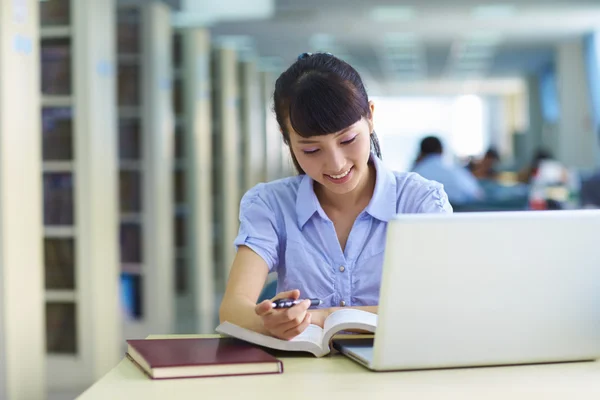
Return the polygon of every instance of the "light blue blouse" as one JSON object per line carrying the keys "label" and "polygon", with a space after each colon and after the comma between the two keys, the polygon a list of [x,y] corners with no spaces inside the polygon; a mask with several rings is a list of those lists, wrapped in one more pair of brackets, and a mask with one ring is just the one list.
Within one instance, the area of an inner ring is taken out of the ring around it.
{"label": "light blue blouse", "polygon": [[248,191],[241,200],[239,233],[234,242],[236,248],[241,245],[247,246],[263,258],[271,271],[278,272],[277,292],[299,289],[301,298],[318,298],[323,301],[321,307],[378,305],[387,223],[396,213],[451,213],[452,209],[442,185],[425,179],[414,173],[398,173],[387,169],[377,157],[371,157],[376,169],[376,181],[373,196],[369,204],[357,218],[351,230],[344,251],[342,251],[333,223],[323,210],[313,190],[313,181],[307,174],[259,184]]}

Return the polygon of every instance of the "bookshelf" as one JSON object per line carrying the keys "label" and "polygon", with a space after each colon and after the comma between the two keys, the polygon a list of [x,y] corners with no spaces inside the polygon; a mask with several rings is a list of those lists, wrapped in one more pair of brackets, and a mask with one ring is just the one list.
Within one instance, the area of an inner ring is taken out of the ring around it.
{"label": "bookshelf", "polygon": [[209,30],[201,28],[182,28],[175,31],[173,51],[174,69],[174,107],[176,114],[175,166],[174,171],[175,186],[173,195],[176,230],[175,243],[177,249],[175,257],[176,285],[177,331],[183,333],[199,332],[212,333],[217,323],[212,247],[212,199],[211,194],[212,176],[211,172],[212,160],[210,77],[209,73],[211,49]]}
{"label": "bookshelf", "polygon": [[212,137],[213,158],[212,163],[213,215],[214,271],[217,288],[217,299],[222,296],[234,254],[233,242],[237,234],[238,228],[239,202],[241,198],[239,181],[240,173],[240,166],[239,100],[239,92],[237,66],[237,56],[235,47],[225,42],[221,42],[217,39],[214,44],[211,61],[212,100],[212,118],[213,122]]}
{"label": "bookshelf", "polygon": [[175,332],[180,333],[192,333],[196,327],[195,320],[188,317],[193,313],[192,291],[190,277],[189,239],[189,204],[186,197],[188,188],[186,184],[186,175],[190,172],[187,164],[189,160],[185,147],[188,140],[186,133],[187,129],[183,120],[184,116],[184,104],[185,100],[183,90],[185,83],[183,75],[183,32],[179,30],[174,30],[173,35],[172,59],[173,67],[173,106],[175,121],[174,148],[173,193],[173,203],[175,233],[173,243],[175,250],[174,254],[175,286],[176,301],[175,306],[176,311]]}
{"label": "bookshelf", "polygon": [[282,177],[282,155],[283,151],[281,134],[274,114],[272,110],[272,99],[275,83],[275,78],[273,73],[268,70],[262,70],[259,75],[260,76],[261,94],[263,101],[263,130],[265,137],[265,150],[266,154],[264,168],[264,177],[265,181],[271,181]]}
{"label": "bookshelf", "polygon": [[[117,232],[114,224],[117,218],[116,188],[117,176],[116,136],[114,20],[115,8],[114,0],[87,2],[71,0],[55,0],[39,3],[40,43],[41,135],[42,161],[41,172],[43,200],[43,242],[47,367],[49,389],[79,389],[87,386],[107,372],[120,358],[119,348],[121,340],[117,298],[118,288]],[[101,336],[93,333],[102,330]]]}
{"label": "bookshelf", "polygon": [[173,235],[174,231],[173,210],[174,120],[172,99],[172,32],[169,7],[159,1],[124,1],[119,3],[116,9],[117,52],[119,193],[120,294],[124,339],[142,338],[153,332],[172,332],[174,327],[174,275],[171,267],[174,256]]}
{"label": "bookshelf", "polygon": [[0,398],[20,400],[45,397],[46,389],[43,272],[42,254],[43,250],[40,238],[42,234],[41,152],[40,119],[31,117],[38,115],[40,104],[39,55],[39,25],[37,19],[39,2],[35,0],[18,2],[0,0],[0,198],[0,281],[2,285],[0,292]]}
{"label": "bookshelf", "polygon": [[265,136],[262,124],[263,114],[263,99],[261,95],[261,91],[259,79],[259,73],[255,58],[250,55],[245,58],[240,60],[238,67],[240,94],[240,107],[239,107],[241,126],[241,166],[242,172],[240,189],[242,194],[252,187],[263,180],[264,167],[265,161]]}

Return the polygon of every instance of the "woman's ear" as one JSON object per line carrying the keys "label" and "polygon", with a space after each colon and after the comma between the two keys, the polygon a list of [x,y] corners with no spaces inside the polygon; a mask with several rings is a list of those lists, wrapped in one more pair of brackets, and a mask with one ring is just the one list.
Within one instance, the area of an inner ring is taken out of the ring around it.
{"label": "woman's ear", "polygon": [[368,120],[370,128],[370,132],[374,130],[374,121],[373,119],[375,107],[373,101],[369,101],[369,105],[370,113]]}

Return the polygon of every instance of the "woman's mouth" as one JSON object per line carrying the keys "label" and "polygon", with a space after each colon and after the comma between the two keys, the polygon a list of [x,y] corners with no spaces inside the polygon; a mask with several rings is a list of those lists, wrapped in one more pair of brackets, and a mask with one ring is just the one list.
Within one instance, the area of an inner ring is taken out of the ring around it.
{"label": "woman's mouth", "polygon": [[354,168],[353,165],[350,169],[337,175],[331,175],[325,174],[325,177],[330,181],[336,184],[341,184],[345,183],[350,180]]}

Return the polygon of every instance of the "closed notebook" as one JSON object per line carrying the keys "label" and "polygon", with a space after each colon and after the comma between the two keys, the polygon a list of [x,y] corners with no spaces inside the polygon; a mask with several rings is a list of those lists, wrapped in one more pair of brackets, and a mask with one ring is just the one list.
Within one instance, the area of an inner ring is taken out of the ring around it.
{"label": "closed notebook", "polygon": [[186,338],[184,339],[161,339],[127,340],[128,345],[127,356],[143,370],[151,379],[164,379],[239,375],[278,374],[283,372],[282,362],[258,347],[234,338]]}

